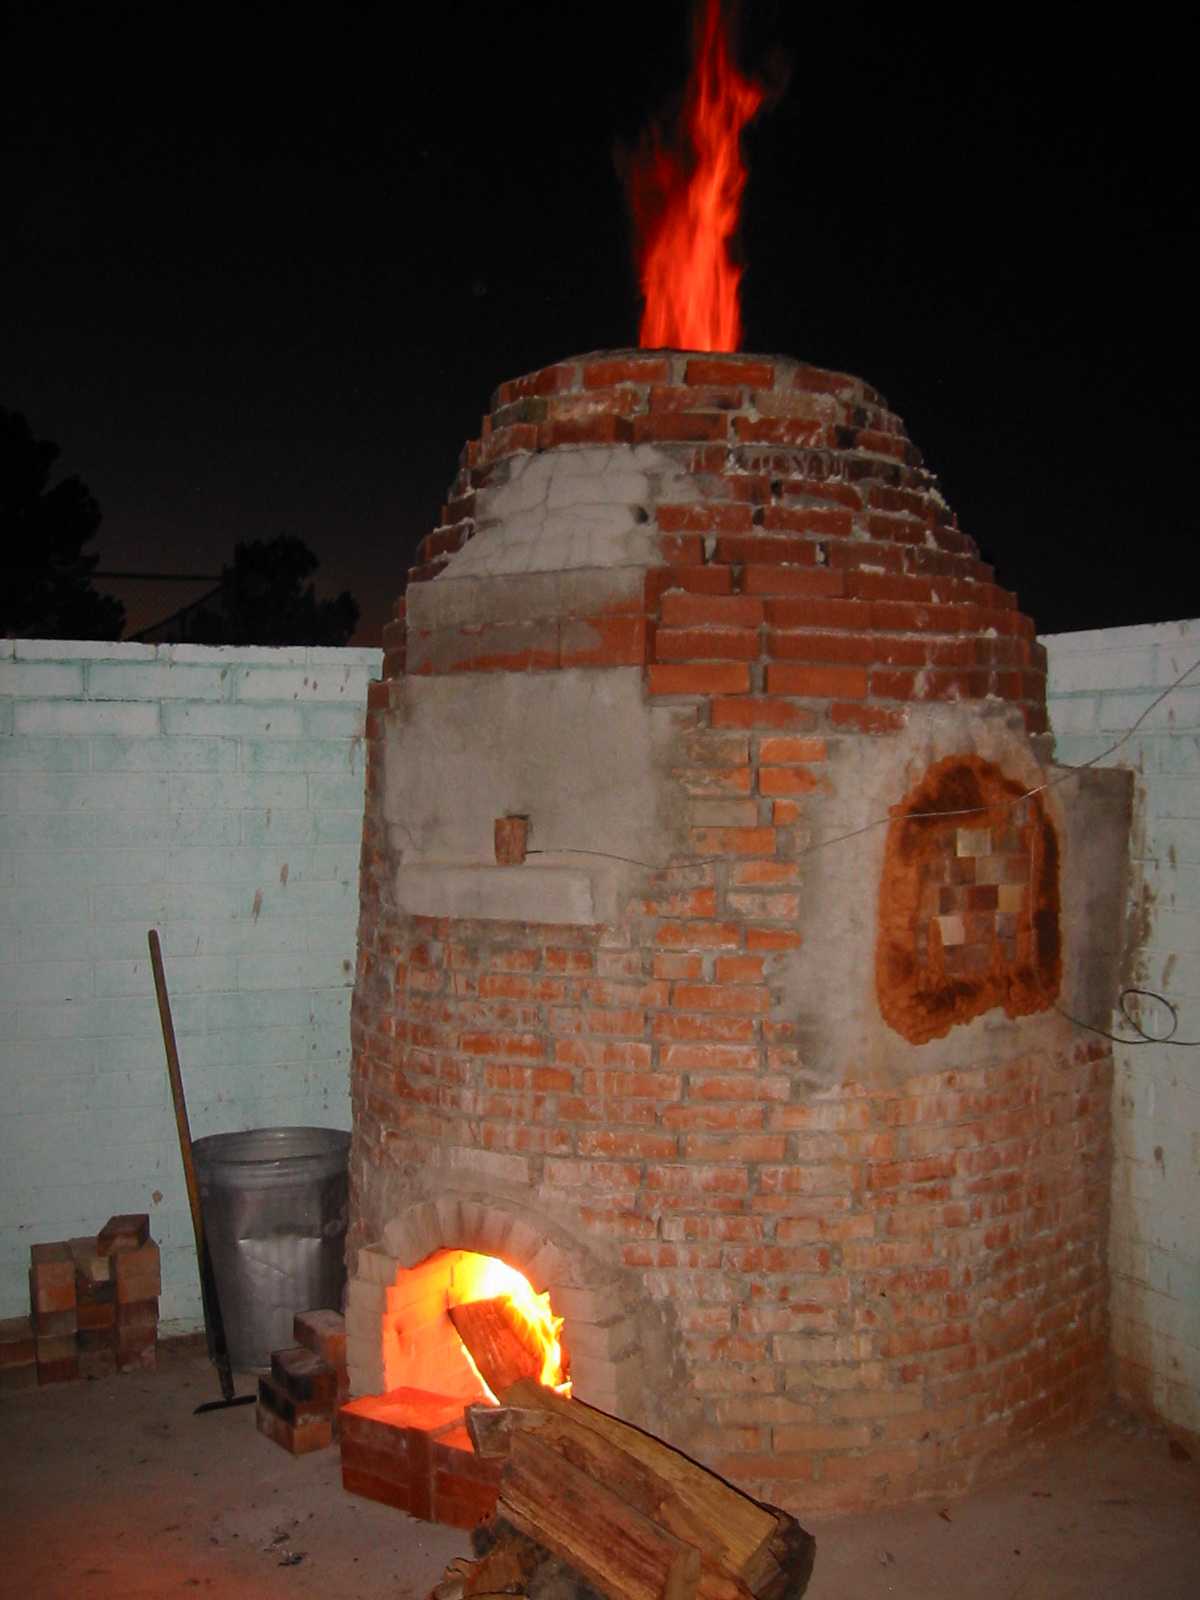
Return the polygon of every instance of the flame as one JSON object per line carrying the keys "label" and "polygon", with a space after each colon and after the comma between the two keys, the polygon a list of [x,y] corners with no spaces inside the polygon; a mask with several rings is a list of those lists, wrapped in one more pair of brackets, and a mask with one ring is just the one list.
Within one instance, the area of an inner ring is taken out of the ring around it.
{"label": "flame", "polygon": [[735,234],[747,172],[739,147],[740,130],[753,118],[766,96],[763,87],[740,75],[731,62],[722,28],[719,0],[708,0],[705,12],[696,11],[695,59],[686,94],[677,149],[662,147],[656,127],[628,164],[627,183],[638,236],[638,273],[645,304],[639,335],[641,347],[733,351],[741,344],[739,286],[742,270],[731,258],[730,243]]}
{"label": "flame", "polygon": [[[539,1380],[544,1385],[569,1394],[570,1385],[563,1372],[563,1354],[559,1336],[564,1320],[551,1312],[549,1292],[537,1294],[523,1274],[497,1258],[466,1251],[456,1265],[448,1297],[448,1305],[505,1297],[526,1343],[541,1352],[543,1365]],[[465,1348],[464,1353],[487,1393],[492,1395]]]}

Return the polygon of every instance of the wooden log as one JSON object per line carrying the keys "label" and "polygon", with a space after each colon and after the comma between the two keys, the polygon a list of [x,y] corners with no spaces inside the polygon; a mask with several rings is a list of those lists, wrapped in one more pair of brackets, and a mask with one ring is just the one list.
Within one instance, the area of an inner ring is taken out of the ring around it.
{"label": "wooden log", "polygon": [[703,1567],[700,1549],[684,1542],[571,1464],[533,1433],[514,1432],[501,1483],[497,1514],[563,1559],[611,1600],[695,1600]]}
{"label": "wooden log", "polygon": [[448,1315],[489,1389],[496,1394],[523,1378],[536,1379],[541,1373],[543,1362],[541,1350],[532,1346],[522,1337],[520,1320],[514,1317],[510,1301],[506,1295],[490,1299],[463,1303],[449,1308]]}
{"label": "wooden log", "polygon": [[516,1431],[532,1432],[576,1468],[677,1537],[701,1550],[702,1568],[698,1597],[702,1600],[755,1600],[749,1586],[725,1566],[724,1548],[719,1538],[687,1507],[670,1483],[644,1464],[575,1418],[572,1406],[559,1413],[538,1410],[480,1405],[467,1408],[466,1425],[478,1452],[505,1456]]}
{"label": "wooden log", "polygon": [[501,1593],[512,1595],[523,1592],[536,1571],[543,1554],[527,1537],[506,1529],[491,1549],[463,1573],[463,1594],[470,1596],[484,1596]]}
{"label": "wooden log", "polygon": [[501,1459],[507,1456],[512,1433],[518,1427],[534,1432],[543,1425],[550,1413],[540,1410],[523,1410],[509,1406],[501,1406],[485,1401],[471,1402],[464,1408],[464,1422],[476,1454],[484,1458]]}
{"label": "wooden log", "polygon": [[767,1547],[779,1528],[776,1515],[657,1438],[573,1398],[569,1400],[529,1379],[522,1379],[499,1395],[505,1405],[525,1409],[543,1409],[557,1416],[570,1415],[574,1421],[600,1435],[667,1481],[687,1510],[711,1533],[722,1551],[722,1565],[757,1593],[761,1585],[772,1580],[779,1565]]}

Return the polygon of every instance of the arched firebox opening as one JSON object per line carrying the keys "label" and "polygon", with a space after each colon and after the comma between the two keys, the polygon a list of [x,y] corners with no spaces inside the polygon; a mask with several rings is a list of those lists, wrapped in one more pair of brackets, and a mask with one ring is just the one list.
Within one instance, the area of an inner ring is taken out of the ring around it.
{"label": "arched firebox opening", "polygon": [[347,1353],[351,1391],[355,1395],[383,1394],[403,1386],[468,1401],[492,1397],[488,1382],[465,1347],[462,1327],[462,1308],[470,1306],[474,1312],[513,1291],[510,1275],[520,1275],[531,1298],[515,1315],[501,1314],[530,1352],[540,1336],[527,1327],[541,1315],[544,1328],[552,1325],[562,1352],[557,1372],[527,1370],[516,1373],[571,1386],[594,1404],[618,1413],[629,1409],[641,1386],[642,1360],[635,1319],[626,1314],[610,1269],[576,1241],[553,1241],[542,1228],[495,1202],[456,1199],[424,1201],[388,1223],[378,1244],[359,1249],[347,1296]]}

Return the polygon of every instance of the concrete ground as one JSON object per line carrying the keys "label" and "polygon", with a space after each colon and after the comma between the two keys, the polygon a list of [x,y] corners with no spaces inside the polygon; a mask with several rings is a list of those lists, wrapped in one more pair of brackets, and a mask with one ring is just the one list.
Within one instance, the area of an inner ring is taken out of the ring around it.
{"label": "concrete ground", "polygon": [[[253,1406],[193,1416],[196,1404],[220,1396],[216,1375],[195,1340],[160,1345],[158,1371],[0,1395],[0,1593],[44,1600],[154,1600],[205,1593],[230,1599],[423,1600],[452,1557],[469,1553],[468,1537],[343,1493],[336,1448],[295,1460],[256,1433]],[[1115,1600],[1148,1593],[1160,1600],[1195,1600],[1200,1593],[1200,1459],[1185,1460],[1165,1436],[1115,1411],[1084,1434],[1030,1456],[1003,1482],[969,1497],[871,1516],[803,1519],[819,1541],[810,1600],[867,1600],[891,1596],[923,1600]],[[240,1377],[239,1393],[253,1393],[253,1378]]]}

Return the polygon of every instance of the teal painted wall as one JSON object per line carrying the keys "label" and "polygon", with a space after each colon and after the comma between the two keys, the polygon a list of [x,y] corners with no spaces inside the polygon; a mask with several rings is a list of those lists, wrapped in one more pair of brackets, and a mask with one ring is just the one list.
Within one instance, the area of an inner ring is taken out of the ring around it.
{"label": "teal painted wall", "polygon": [[[1126,1398],[1191,1433],[1200,1433],[1200,1048],[1154,1044],[1114,1046],[1113,1167],[1110,1249],[1112,1336],[1119,1390]],[[1125,766],[1136,774],[1130,909],[1132,969],[1127,980],[1165,995],[1178,1010],[1178,1040],[1200,1041],[1200,668],[1147,716],[1130,739],[1099,764]],[[1060,761],[1076,765],[1107,750],[1187,668],[1200,661],[1200,621],[1193,621],[1047,637],[1050,717]],[[1141,1027],[1160,1037],[1170,1024],[1166,1009],[1151,1002],[1140,1011]]]}
{"label": "teal painted wall", "polygon": [[244,649],[0,640],[0,1317],[27,1311],[29,1245],[97,1230],[113,1212],[147,1211],[162,1251],[164,1332],[198,1327],[201,1315],[194,1249],[147,946],[148,928],[160,930],[194,1136],[259,1126],[349,1126],[349,1007],[355,962],[367,682],[380,671],[378,650]]}

